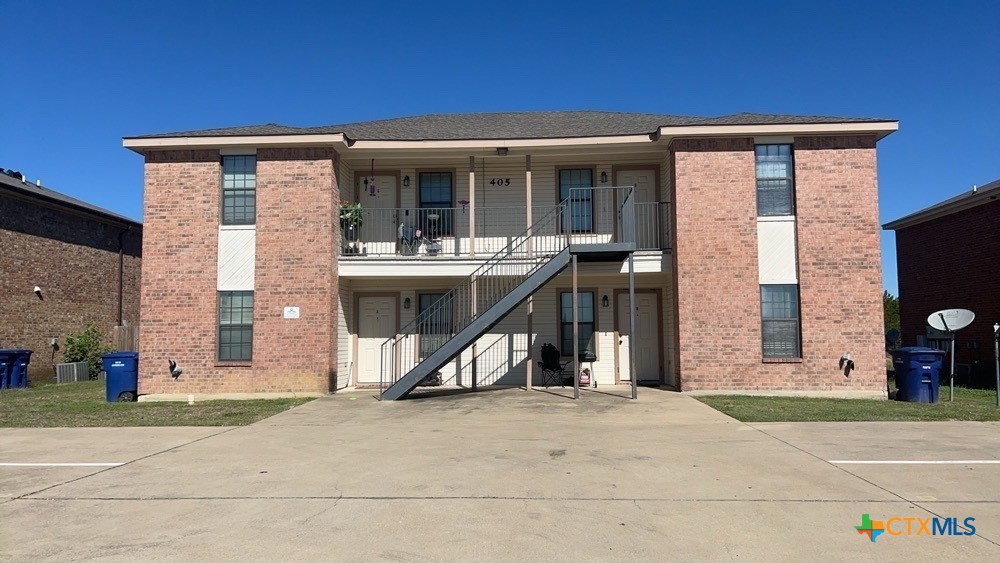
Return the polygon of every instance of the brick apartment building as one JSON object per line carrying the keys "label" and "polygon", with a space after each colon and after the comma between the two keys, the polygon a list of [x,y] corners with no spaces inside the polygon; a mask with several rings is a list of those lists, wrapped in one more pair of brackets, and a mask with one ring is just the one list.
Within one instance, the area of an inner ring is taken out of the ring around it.
{"label": "brick apartment building", "polygon": [[[140,394],[297,392],[324,393],[348,386],[379,386],[390,399],[404,395],[431,376],[445,385],[541,385],[548,375],[539,366],[542,345],[553,342],[564,359],[582,358],[599,386],[639,382],[689,391],[798,391],[866,396],[885,394],[876,142],[898,128],[896,120],[747,114],[705,118],[600,111],[434,115],[311,128],[268,125],[125,137],[124,146],[145,157],[145,228],[141,307]],[[846,377],[838,361],[849,352],[857,368]],[[166,368],[169,358],[181,364],[183,376],[173,379]]]}
{"label": "brick apartment building", "polygon": [[[62,347],[67,335],[81,331],[92,321],[110,337],[113,327],[123,323],[138,324],[141,257],[142,223],[56,192],[38,184],[26,182],[20,173],[5,171],[0,174],[0,329],[0,348],[23,348],[33,350],[29,371],[30,381],[37,382],[54,379],[53,364],[62,361],[62,351],[50,345],[53,339]],[[40,288],[40,296],[33,290]]]}
{"label": "brick apartment building", "polygon": [[938,310],[959,308],[971,310],[977,315],[972,324],[956,333],[956,376],[961,383],[969,382],[992,387],[994,383],[993,350],[993,324],[1000,321],[1000,179],[999,179],[886,224],[885,229],[895,231],[900,305],[901,338],[904,345],[926,343],[946,349],[950,342],[933,340],[941,335],[928,330],[927,317]]}

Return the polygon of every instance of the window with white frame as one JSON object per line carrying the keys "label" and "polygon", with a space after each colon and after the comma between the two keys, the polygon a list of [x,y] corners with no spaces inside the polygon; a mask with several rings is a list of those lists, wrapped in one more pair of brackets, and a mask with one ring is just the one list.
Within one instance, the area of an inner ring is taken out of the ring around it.
{"label": "window with white frame", "polygon": [[419,226],[431,238],[453,235],[453,213],[454,201],[453,176],[451,172],[421,172],[418,177],[419,217]]}
{"label": "window with white frame", "polygon": [[256,156],[252,155],[244,156],[222,156],[222,225],[251,225],[255,223],[256,207]]}
{"label": "window with white frame", "polygon": [[559,195],[560,201],[566,201],[569,197],[568,208],[563,217],[562,232],[566,232],[568,227],[573,232],[594,232],[593,190],[573,189],[577,188],[594,188],[593,175],[593,169],[559,169]]}
{"label": "window with white frame", "polygon": [[[596,314],[594,300],[594,291],[578,291],[578,310],[579,351],[581,355],[596,355]],[[560,351],[563,356],[573,356],[573,292],[569,292],[560,292]]]}
{"label": "window with white frame", "polygon": [[219,295],[218,308],[218,360],[223,361],[251,361],[252,355],[254,291],[220,291]]}
{"label": "window with white frame", "polygon": [[800,309],[799,304],[798,285],[792,284],[782,285],[761,285],[762,349],[764,358],[801,358]]}
{"label": "window with white frame", "polygon": [[794,215],[794,180],[792,146],[788,144],[755,145],[756,179],[757,205],[758,216],[785,216]]}

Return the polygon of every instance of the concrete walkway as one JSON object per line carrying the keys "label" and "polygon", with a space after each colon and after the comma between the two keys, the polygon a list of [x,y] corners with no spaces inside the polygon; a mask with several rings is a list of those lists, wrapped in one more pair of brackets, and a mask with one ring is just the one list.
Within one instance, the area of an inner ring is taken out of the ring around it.
{"label": "concrete walkway", "polygon": [[[64,463],[69,462],[124,463],[106,467],[0,467],[0,559],[319,560],[659,560],[962,559],[987,561],[1000,559],[1000,464],[905,465],[830,463],[834,461],[1000,460],[1000,425],[991,423],[742,424],[687,396],[642,388],[638,402],[626,399],[627,390],[585,391],[578,402],[555,393],[511,389],[379,404],[364,392],[323,398],[248,427],[229,429],[0,429],[0,462]],[[864,512],[881,521],[890,517],[975,517],[976,536],[883,536],[874,544],[854,530]]]}

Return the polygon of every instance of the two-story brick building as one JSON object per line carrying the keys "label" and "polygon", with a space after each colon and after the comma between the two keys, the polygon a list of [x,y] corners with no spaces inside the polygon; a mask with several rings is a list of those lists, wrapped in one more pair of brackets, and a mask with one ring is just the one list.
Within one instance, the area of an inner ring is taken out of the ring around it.
{"label": "two-story brick building", "polygon": [[[576,344],[600,386],[639,381],[690,391],[800,391],[862,395],[884,394],[884,379],[876,142],[899,127],[894,120],[748,114],[709,118],[583,111],[434,115],[311,128],[268,125],[127,137],[123,145],[145,157],[145,227],[141,317],[140,393],[327,392],[348,386],[382,386],[398,397],[432,373],[447,386],[543,384],[540,347],[552,342],[568,360]],[[185,373],[174,381],[166,368],[168,358],[179,362]],[[847,377],[838,364],[848,352],[857,366]],[[630,269],[635,297],[635,318],[629,308]]]}
{"label": "two-story brick building", "polygon": [[143,227],[140,222],[60,193],[40,184],[26,181],[21,173],[0,173],[0,348],[33,349],[28,376],[33,383],[54,380],[53,364],[62,362],[66,336],[82,331],[88,323],[97,324],[111,345],[113,327],[124,324],[137,325],[139,318],[139,294]]}
{"label": "two-story brick building", "polygon": [[930,344],[946,349],[951,346],[946,334],[930,332],[938,340],[928,339],[927,319],[930,314],[944,309],[963,308],[973,311],[976,317],[970,325],[956,333],[956,376],[959,383],[990,387],[994,386],[993,343],[993,324],[1000,321],[1000,178],[886,224],[885,229],[895,231],[900,307],[900,328],[903,345]]}

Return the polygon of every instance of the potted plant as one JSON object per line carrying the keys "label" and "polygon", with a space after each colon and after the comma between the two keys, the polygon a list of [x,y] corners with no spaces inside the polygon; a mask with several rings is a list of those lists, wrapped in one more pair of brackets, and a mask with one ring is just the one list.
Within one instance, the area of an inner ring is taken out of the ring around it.
{"label": "potted plant", "polygon": [[340,224],[345,245],[345,252],[352,254],[358,252],[358,243],[360,236],[360,231],[363,221],[363,214],[360,202],[352,202],[342,201],[340,208]]}

